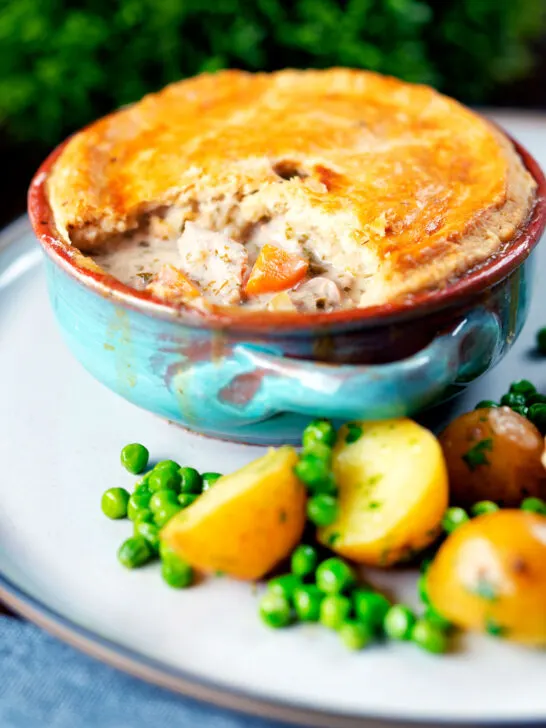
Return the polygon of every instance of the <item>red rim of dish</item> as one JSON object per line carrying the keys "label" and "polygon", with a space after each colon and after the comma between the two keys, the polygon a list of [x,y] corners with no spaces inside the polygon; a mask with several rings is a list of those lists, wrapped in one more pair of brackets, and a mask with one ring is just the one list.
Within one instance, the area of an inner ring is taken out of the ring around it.
{"label": "red rim of dish", "polygon": [[46,196],[45,185],[50,169],[61,153],[68,140],[59,145],[42,164],[31,182],[28,195],[28,209],[33,230],[44,250],[53,261],[82,283],[104,297],[145,314],[203,328],[229,328],[234,330],[272,332],[280,330],[299,331],[319,328],[329,328],[335,325],[353,328],[365,328],[388,325],[398,320],[417,318],[460,303],[469,297],[487,290],[504,279],[524,261],[538,243],[546,226],[546,178],[537,162],[524,147],[508,135],[529,172],[538,184],[535,204],[526,224],[516,235],[501,254],[492,257],[475,269],[444,288],[412,294],[393,302],[366,308],[356,308],[324,313],[265,312],[235,307],[212,306],[205,312],[166,303],[144,291],[138,291],[124,284],[106,273],[97,271],[86,266],[77,250],[63,240],[56,229],[51,208]]}

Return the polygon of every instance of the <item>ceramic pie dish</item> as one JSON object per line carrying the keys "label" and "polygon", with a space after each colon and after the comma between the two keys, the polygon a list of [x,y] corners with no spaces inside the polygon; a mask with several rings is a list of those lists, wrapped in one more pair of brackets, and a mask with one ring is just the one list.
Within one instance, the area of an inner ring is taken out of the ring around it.
{"label": "ceramic pie dish", "polygon": [[[539,241],[546,222],[546,181],[537,163],[515,140],[512,148],[536,185],[531,206],[510,239],[483,260],[433,285],[404,292],[388,300],[329,311],[272,311],[233,306],[190,307],[158,297],[118,280],[76,249],[67,236],[72,206],[75,220],[89,190],[75,184],[73,201],[69,201],[69,183],[65,183],[67,213],[60,212],[59,196],[53,195],[51,181],[59,178],[58,169],[73,152],[78,139],[62,144],[44,163],[34,178],[29,193],[29,211],[34,231],[45,252],[48,284],[53,307],[67,344],[78,359],[100,381],[135,404],[192,430],[218,437],[256,443],[296,441],[306,417],[321,416],[348,419],[360,417],[379,418],[413,414],[454,394],[498,362],[514,342],[526,320],[530,294],[533,249]],[[482,195],[478,164],[473,194]],[[100,195],[111,193],[111,179]],[[414,271],[403,270],[402,278],[414,276]],[[82,230],[94,225],[89,219],[84,220]],[[306,169],[302,184],[313,174]],[[425,271],[426,258],[419,259]]]}

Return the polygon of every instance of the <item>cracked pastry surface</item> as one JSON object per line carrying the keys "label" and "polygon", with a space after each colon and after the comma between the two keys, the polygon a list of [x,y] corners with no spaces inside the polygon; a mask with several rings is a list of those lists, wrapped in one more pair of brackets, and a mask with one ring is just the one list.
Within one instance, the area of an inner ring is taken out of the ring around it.
{"label": "cracked pastry surface", "polygon": [[[70,140],[55,163],[47,182],[47,192],[58,232],[110,274],[139,289],[151,285],[165,265],[174,266],[213,303],[288,310],[329,310],[380,304],[420,290],[444,286],[501,250],[525,222],[534,204],[535,184],[509,140],[485,119],[434,90],[365,71],[334,69],[322,71],[284,71],[266,74],[225,71],[181,81],[91,125]],[[272,247],[283,252],[261,266],[263,289],[247,286],[248,277]],[[266,273],[283,277],[286,267],[287,290],[272,287]],[[306,273],[296,280],[289,262],[297,259],[296,268]],[[169,300],[169,287],[154,287],[164,298]]]}

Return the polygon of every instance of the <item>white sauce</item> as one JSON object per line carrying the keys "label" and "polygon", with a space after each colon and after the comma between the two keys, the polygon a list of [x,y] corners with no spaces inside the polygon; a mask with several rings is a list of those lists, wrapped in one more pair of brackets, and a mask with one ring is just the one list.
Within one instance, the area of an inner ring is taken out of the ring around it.
{"label": "white sauce", "polygon": [[[182,221],[178,216],[168,214],[150,217],[145,229],[116,236],[103,245],[93,256],[98,265],[123,283],[140,290],[144,289],[166,264],[181,270],[200,290],[204,298],[214,303],[225,305],[241,304],[254,309],[278,310],[327,311],[354,306],[352,298],[354,279],[348,272],[340,272],[327,262],[317,258],[307,237],[292,234],[282,220],[275,220],[256,225],[248,232],[244,243],[238,242],[224,234],[205,229],[191,222],[187,222],[181,235]],[[265,294],[244,299],[244,283],[262,247],[267,243],[278,246],[291,253],[300,255],[309,261],[309,272],[306,279],[292,289],[280,294]]]}

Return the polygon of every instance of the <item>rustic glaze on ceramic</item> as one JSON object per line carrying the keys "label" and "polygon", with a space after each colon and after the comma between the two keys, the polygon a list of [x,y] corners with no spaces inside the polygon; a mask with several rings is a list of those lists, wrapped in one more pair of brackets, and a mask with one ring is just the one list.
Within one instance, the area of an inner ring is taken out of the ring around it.
{"label": "rustic glaze on ceramic", "polygon": [[215,308],[206,316],[158,301],[146,292],[136,291],[90,266],[56,231],[43,187],[49,170],[62,147],[56,150],[39,170],[29,190],[29,211],[34,230],[46,254],[46,271],[52,305],[67,344],[78,359],[99,380],[134,404],[194,430],[218,437],[256,443],[278,443],[298,440],[304,422],[316,415],[350,420],[359,417],[378,418],[413,414],[454,394],[500,360],[514,342],[528,313],[533,250],[546,224],[546,181],[535,160],[516,143],[525,164],[539,184],[537,202],[528,223],[501,256],[497,256],[444,289],[424,292],[384,306],[316,314],[271,313]]}

